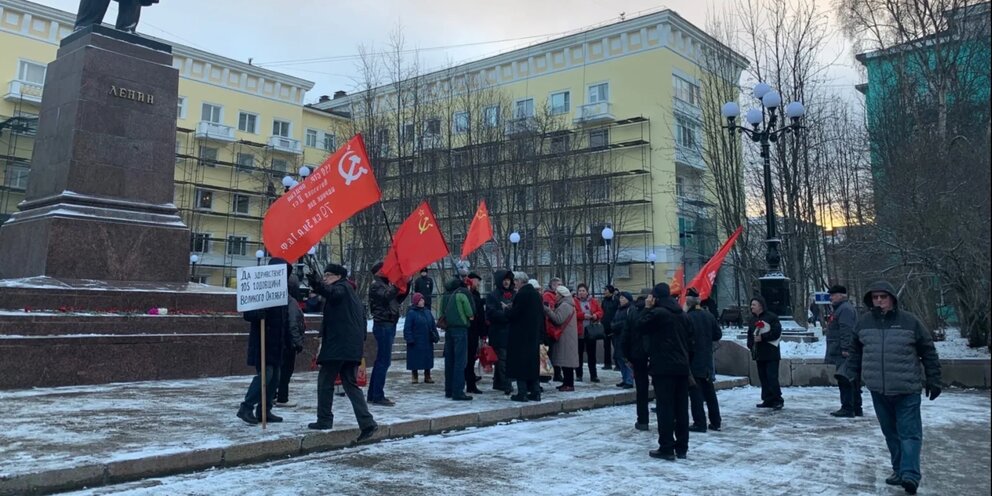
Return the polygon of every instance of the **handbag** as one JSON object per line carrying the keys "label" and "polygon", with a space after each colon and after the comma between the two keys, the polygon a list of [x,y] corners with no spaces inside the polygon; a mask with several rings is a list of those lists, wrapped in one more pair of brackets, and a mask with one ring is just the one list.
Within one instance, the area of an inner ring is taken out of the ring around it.
{"label": "handbag", "polygon": [[540,349],[539,357],[540,365],[539,376],[544,377],[553,377],[554,369],[552,364],[548,355],[548,347],[544,345],[540,345],[539,349]]}
{"label": "handbag", "polygon": [[598,340],[605,339],[606,335],[605,328],[601,322],[594,322],[584,326],[584,334],[586,339],[591,340]]}
{"label": "handbag", "polygon": [[[368,385],[368,377],[366,364],[364,356],[357,367],[356,378],[356,383],[358,387],[364,387]],[[342,380],[339,373],[335,379],[334,386],[342,385]]]}

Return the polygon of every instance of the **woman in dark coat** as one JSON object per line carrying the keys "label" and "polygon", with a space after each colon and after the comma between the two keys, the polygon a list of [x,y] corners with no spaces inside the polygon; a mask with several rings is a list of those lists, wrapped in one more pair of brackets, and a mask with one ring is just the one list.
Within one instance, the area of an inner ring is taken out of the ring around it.
{"label": "woman in dark coat", "polygon": [[431,377],[431,370],[434,364],[434,342],[432,336],[436,326],[435,319],[429,308],[426,308],[426,298],[420,293],[415,293],[412,298],[412,304],[409,308],[405,318],[403,334],[406,345],[406,354],[407,370],[412,371],[412,383],[419,383],[418,370],[424,370],[424,383],[434,383]]}
{"label": "woman in dark coat", "polygon": [[507,376],[516,380],[518,387],[518,394],[510,398],[516,401],[540,401],[539,381],[540,363],[540,346],[545,327],[545,316],[541,295],[529,284],[527,274],[515,271],[513,277],[517,291],[507,312],[509,331],[507,351]]}

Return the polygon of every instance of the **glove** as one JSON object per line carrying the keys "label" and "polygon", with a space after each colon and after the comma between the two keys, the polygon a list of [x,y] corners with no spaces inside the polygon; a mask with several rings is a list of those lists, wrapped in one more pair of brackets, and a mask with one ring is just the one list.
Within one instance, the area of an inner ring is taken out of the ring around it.
{"label": "glove", "polygon": [[294,348],[296,354],[298,354],[302,352],[304,348],[302,345],[295,345]]}
{"label": "glove", "polygon": [[941,386],[936,384],[928,383],[925,387],[925,393],[931,402],[936,399],[940,395],[942,391]]}

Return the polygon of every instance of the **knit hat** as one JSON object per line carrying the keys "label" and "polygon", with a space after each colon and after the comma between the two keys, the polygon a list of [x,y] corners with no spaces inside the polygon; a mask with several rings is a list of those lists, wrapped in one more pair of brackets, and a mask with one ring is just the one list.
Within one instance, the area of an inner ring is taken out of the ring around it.
{"label": "knit hat", "polygon": [[652,296],[656,299],[661,299],[670,297],[670,286],[666,283],[660,283],[655,285],[651,292]]}
{"label": "knit hat", "polygon": [[330,263],[325,267],[324,272],[325,274],[328,273],[339,276],[343,278],[347,277],[348,273],[347,269],[343,266],[338,264]]}
{"label": "knit hat", "polygon": [[634,302],[634,298],[633,298],[631,293],[626,291],[621,291],[620,293],[620,297],[626,298],[628,302]]}
{"label": "knit hat", "polygon": [[563,285],[559,285],[556,290],[557,294],[563,297],[564,298],[569,298],[571,297],[571,293],[567,287]]}
{"label": "knit hat", "polygon": [[540,290],[541,286],[539,282],[535,279],[529,279],[528,282],[533,288]]}
{"label": "knit hat", "polygon": [[607,291],[612,292],[610,293],[615,293],[617,292],[617,288],[613,285],[612,284],[608,284],[603,288]]}
{"label": "knit hat", "polygon": [[828,294],[847,294],[847,288],[841,285],[834,285],[829,288]]}
{"label": "knit hat", "polygon": [[418,306],[420,302],[425,299],[421,293],[417,292],[412,295],[411,300],[413,306]]}

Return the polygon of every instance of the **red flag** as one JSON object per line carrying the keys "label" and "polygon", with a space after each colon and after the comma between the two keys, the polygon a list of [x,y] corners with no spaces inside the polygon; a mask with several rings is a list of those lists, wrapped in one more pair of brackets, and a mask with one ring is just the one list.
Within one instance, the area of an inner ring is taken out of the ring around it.
{"label": "red flag", "polygon": [[462,248],[461,259],[466,259],[469,254],[480,247],[485,243],[493,238],[493,230],[486,205],[484,200],[482,200],[472,221]]}
{"label": "red flag", "polygon": [[[713,284],[724,259],[741,233],[743,229],[741,225],[725,242],[712,258],[704,265],[700,271],[686,287],[698,290],[700,300],[708,298],[711,293]],[[681,300],[684,302],[684,295]]]}
{"label": "red flag", "polygon": [[680,264],[677,269],[670,284],[670,295],[679,295],[682,291],[684,284],[684,264]]}
{"label": "red flag", "polygon": [[449,250],[428,203],[424,200],[403,223],[394,235],[392,244],[383,263],[380,273],[401,290],[405,290],[409,277],[425,267],[449,254]]}
{"label": "red flag", "polygon": [[298,260],[326,234],[356,213],[380,200],[381,194],[366,153],[363,140],[359,133],[330,156],[303,181],[286,193],[270,206],[263,219],[263,240],[266,248],[270,254],[291,261]]}

